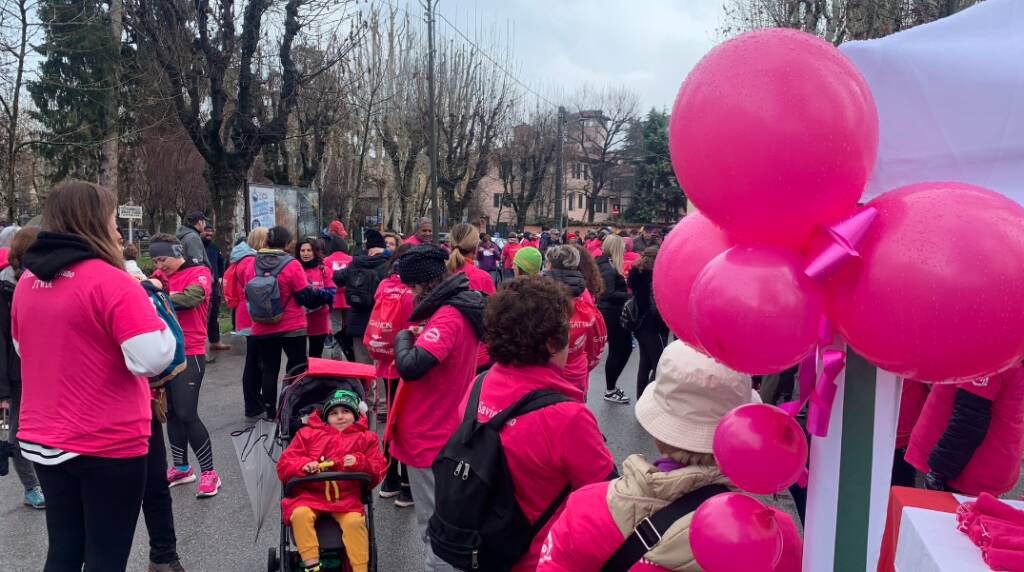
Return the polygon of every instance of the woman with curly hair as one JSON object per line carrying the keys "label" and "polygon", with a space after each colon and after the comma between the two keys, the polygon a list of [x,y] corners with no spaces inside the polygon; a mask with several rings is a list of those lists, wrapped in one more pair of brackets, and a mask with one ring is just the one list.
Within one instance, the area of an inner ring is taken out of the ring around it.
{"label": "woman with curly hair", "polygon": [[[538,564],[541,544],[570,491],[608,479],[615,474],[614,462],[601,434],[596,419],[583,402],[583,390],[562,376],[569,350],[570,318],[575,310],[569,289],[548,277],[519,277],[505,284],[488,302],[485,312],[485,340],[490,354],[496,363],[481,380],[476,408],[478,421],[486,422],[534,390],[546,390],[565,395],[566,400],[523,415],[501,428],[500,436],[515,490],[516,500],[525,515],[539,530],[528,550],[513,567],[513,571],[534,570]],[[559,507],[547,522],[537,522],[552,504]],[[464,416],[471,397],[462,404],[460,411]]]}

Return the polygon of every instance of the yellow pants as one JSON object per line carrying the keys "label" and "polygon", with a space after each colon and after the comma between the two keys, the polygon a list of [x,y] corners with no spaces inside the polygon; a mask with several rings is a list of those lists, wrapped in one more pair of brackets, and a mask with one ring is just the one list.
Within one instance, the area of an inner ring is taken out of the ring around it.
{"label": "yellow pants", "polygon": [[[354,513],[331,513],[332,517],[337,521],[342,531],[342,538],[347,555],[354,572],[367,572],[369,556],[369,543],[368,532],[364,514]],[[305,561],[314,561],[319,560],[319,545],[315,527],[315,523],[318,513],[312,509],[304,506],[299,506],[293,512],[290,519],[300,557]]]}

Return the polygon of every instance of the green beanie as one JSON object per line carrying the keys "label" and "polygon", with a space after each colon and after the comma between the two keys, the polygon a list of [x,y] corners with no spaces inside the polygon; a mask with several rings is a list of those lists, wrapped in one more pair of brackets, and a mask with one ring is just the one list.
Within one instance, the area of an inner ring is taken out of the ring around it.
{"label": "green beanie", "polygon": [[539,273],[541,269],[543,257],[539,250],[534,247],[526,247],[519,250],[516,254],[513,260],[513,264],[523,272],[528,275],[535,275]]}
{"label": "green beanie", "polygon": [[356,421],[359,420],[361,411],[360,400],[357,394],[349,390],[338,390],[324,403],[323,410],[323,417],[325,421],[331,410],[336,407],[344,407],[350,410],[354,415]]}

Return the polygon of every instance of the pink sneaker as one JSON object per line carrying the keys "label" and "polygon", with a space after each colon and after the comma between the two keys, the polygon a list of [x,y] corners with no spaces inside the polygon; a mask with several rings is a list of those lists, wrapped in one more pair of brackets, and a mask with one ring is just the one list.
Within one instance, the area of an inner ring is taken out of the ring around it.
{"label": "pink sneaker", "polygon": [[195,482],[197,478],[191,466],[187,471],[181,471],[172,465],[167,471],[167,480],[169,484],[169,487],[173,487],[184,484]]}
{"label": "pink sneaker", "polygon": [[200,477],[199,484],[197,488],[196,496],[200,498],[215,496],[218,492],[221,485],[221,481],[215,470],[202,472]]}

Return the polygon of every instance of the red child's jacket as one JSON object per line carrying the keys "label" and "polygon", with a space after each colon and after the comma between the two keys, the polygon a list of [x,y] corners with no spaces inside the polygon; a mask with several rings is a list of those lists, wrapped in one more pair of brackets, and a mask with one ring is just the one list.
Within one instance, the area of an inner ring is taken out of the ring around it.
{"label": "red child's jacket", "polygon": [[[310,416],[307,426],[299,430],[292,442],[284,451],[277,465],[278,475],[283,484],[296,477],[309,476],[301,468],[311,461],[331,460],[336,463],[329,471],[368,473],[372,478],[371,488],[380,483],[386,471],[387,462],[381,450],[377,435],[357,423],[340,432],[322,421],[318,412]],[[282,519],[287,523],[294,509],[299,506],[305,506],[319,512],[344,513],[355,512],[363,514],[364,510],[360,497],[360,484],[355,481],[333,481],[301,484],[292,497],[281,499]],[[347,455],[353,455],[356,459],[355,466],[342,467],[342,458]]]}

